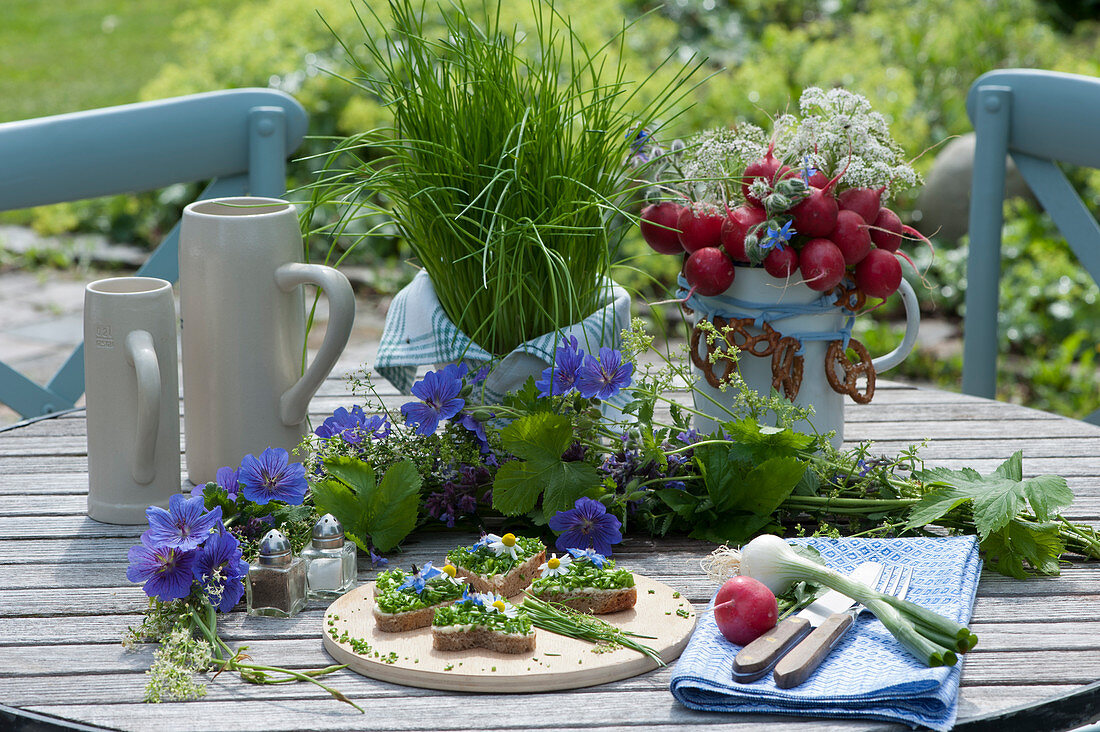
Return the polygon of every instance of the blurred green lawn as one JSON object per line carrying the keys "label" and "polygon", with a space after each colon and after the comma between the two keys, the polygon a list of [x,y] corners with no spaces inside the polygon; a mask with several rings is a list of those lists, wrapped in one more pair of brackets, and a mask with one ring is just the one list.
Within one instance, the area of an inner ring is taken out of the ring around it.
{"label": "blurred green lawn", "polygon": [[0,15],[0,122],[43,116],[138,101],[138,91],[168,60],[176,60],[178,51],[171,42],[173,21],[185,10],[202,6],[230,9],[238,3],[227,0],[2,0]]}

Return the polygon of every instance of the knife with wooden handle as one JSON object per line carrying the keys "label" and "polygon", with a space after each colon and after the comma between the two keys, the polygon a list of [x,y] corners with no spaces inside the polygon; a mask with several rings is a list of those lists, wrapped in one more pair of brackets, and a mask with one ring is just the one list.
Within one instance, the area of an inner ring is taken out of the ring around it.
{"label": "knife with wooden handle", "polygon": [[791,650],[778,661],[774,668],[773,678],[777,687],[783,689],[793,688],[804,682],[816,669],[837,644],[855,620],[854,607],[846,611],[833,614],[826,619]]}
{"label": "knife with wooden handle", "polygon": [[[776,626],[742,648],[734,659],[732,679],[739,683],[750,683],[770,673],[784,655],[805,638],[828,617],[852,607],[855,603],[852,599],[834,590],[830,590],[797,614],[778,622]],[[850,574],[851,578],[862,583],[872,585],[876,584],[883,569],[881,564],[874,562],[863,562]]]}

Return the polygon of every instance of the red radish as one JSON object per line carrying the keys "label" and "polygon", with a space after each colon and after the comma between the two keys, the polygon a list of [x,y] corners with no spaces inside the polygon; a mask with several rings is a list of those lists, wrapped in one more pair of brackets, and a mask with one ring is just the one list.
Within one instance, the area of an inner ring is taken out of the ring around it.
{"label": "red radish", "polygon": [[815,172],[809,176],[808,183],[809,186],[819,188],[825,188],[829,180],[825,173],[820,170],[815,170]]}
{"label": "red radish", "polygon": [[725,582],[716,595],[714,602],[714,616],[718,629],[726,639],[737,645],[746,645],[775,626],[778,618],[778,610],[776,598],[770,589],[760,581],[746,576],[735,576]]}
{"label": "red radish", "polygon": [[779,278],[786,278],[798,270],[799,266],[799,255],[792,247],[787,246],[783,249],[772,249],[765,258],[763,262],[763,266],[766,271],[774,277]]}
{"label": "red radish", "polygon": [[888,208],[881,207],[870,231],[870,238],[876,247],[892,252],[898,251],[902,239],[903,225],[897,214]]}
{"label": "red radish", "polygon": [[645,207],[641,212],[640,229],[643,237],[649,246],[657,252],[663,254],[678,254],[682,252],[683,248],[679,240],[679,231],[676,227],[681,208],[680,204],[670,201],[663,201]]}
{"label": "red radish", "polygon": [[850,210],[839,210],[837,217],[836,226],[829,236],[841,252],[846,265],[854,265],[861,261],[872,248],[871,238],[865,220],[857,213]]}
{"label": "red radish", "polygon": [[865,223],[872,223],[877,216],[881,205],[881,197],[886,187],[881,187],[877,189],[863,188],[854,188],[843,191],[838,195],[839,209],[853,211],[861,216]]}
{"label": "red radish", "polygon": [[837,223],[838,203],[830,191],[815,187],[810,187],[808,196],[789,210],[793,218],[793,227],[798,233],[812,238],[823,237],[832,232]]}
{"label": "red radish", "polygon": [[693,252],[687,259],[683,268],[683,273],[689,285],[699,294],[705,296],[716,296],[728,289],[733,282],[735,274],[734,265],[724,252],[716,247],[704,247]]}
{"label": "red radish", "polygon": [[902,268],[894,253],[885,249],[874,249],[856,266],[854,275],[857,286],[869,296],[884,299],[893,294],[899,288],[902,277]]}
{"label": "red radish", "polygon": [[774,140],[769,146],[763,158],[752,162],[747,165],[743,174],[741,187],[743,195],[750,204],[761,206],[764,204],[750,193],[750,186],[757,178],[762,179],[771,185],[779,173],[782,166],[781,162],[773,156],[775,143]]}
{"label": "red radish", "polygon": [[684,250],[691,252],[707,247],[717,247],[720,243],[722,225],[725,218],[716,207],[696,204],[683,207],[678,216],[675,228],[679,230],[679,240]]}
{"label": "red radish", "polygon": [[845,262],[843,254],[834,242],[828,239],[818,238],[811,240],[804,245],[800,253],[800,269],[808,287],[817,291],[827,291],[838,285],[845,275]]}
{"label": "red radish", "polygon": [[745,249],[745,239],[751,229],[765,221],[766,215],[765,210],[751,206],[742,206],[732,210],[723,223],[720,236],[721,245],[732,259],[737,262],[748,262],[749,258]]}

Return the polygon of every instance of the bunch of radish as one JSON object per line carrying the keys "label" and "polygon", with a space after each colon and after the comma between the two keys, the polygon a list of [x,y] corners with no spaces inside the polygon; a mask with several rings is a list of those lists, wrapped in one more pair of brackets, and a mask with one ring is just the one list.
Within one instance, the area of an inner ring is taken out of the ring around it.
{"label": "bunch of radish", "polygon": [[760,265],[774,277],[785,279],[797,275],[811,289],[827,292],[849,277],[869,297],[886,299],[898,289],[903,273],[898,257],[908,258],[899,248],[904,234],[924,238],[910,227],[904,226],[896,213],[881,204],[885,187],[836,190],[843,171],[830,180],[820,171],[794,169],[781,163],[770,146],[765,156],[747,165],[741,180],[742,203],[734,208],[664,201],[646,206],[641,213],[641,233],[649,245],[660,254],[686,254],[683,275],[694,292],[707,297],[721,294],[734,282],[735,266]]}

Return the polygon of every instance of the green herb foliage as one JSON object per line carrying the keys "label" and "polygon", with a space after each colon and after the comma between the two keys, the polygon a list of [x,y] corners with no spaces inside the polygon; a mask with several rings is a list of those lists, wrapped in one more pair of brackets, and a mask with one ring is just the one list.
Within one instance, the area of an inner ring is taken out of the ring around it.
{"label": "green herb foliage", "polygon": [[498,574],[505,574],[516,566],[525,562],[533,556],[545,550],[545,546],[538,539],[526,537],[516,537],[517,558],[513,559],[506,553],[497,555],[487,546],[482,546],[473,551],[468,547],[458,547],[447,553],[447,560],[456,567],[461,567],[477,574],[485,576],[492,576]]}
{"label": "green herb foliage", "polygon": [[608,590],[634,587],[634,579],[631,572],[621,569],[615,569],[615,562],[609,559],[602,568],[586,560],[576,560],[571,563],[567,572],[563,575],[556,575],[537,578],[533,583],[531,593],[537,596],[546,592],[573,591],[588,588]]}
{"label": "green herb foliage", "polygon": [[459,602],[435,610],[432,625],[438,627],[461,625],[473,625],[501,633],[516,635],[526,635],[531,633],[532,621],[525,611],[521,610],[514,617],[510,617],[494,609],[488,609],[474,602]]}
{"label": "green herb foliage", "polygon": [[402,461],[390,466],[380,482],[376,482],[374,469],[368,464],[351,458],[333,457],[324,461],[324,467],[328,477],[314,485],[312,489],[314,501],[319,511],[332,514],[344,526],[345,532],[364,551],[370,551],[368,540],[380,551],[387,551],[395,547],[415,527],[419,503],[420,476],[410,461]]}
{"label": "green herb foliage", "polygon": [[409,575],[401,569],[394,569],[380,573],[376,579],[376,585],[379,595],[374,599],[378,607],[384,613],[397,613],[417,610],[447,601],[452,601],[462,596],[465,583],[454,581],[445,575],[435,577],[427,581],[422,592],[418,593],[413,588],[398,589]]}

